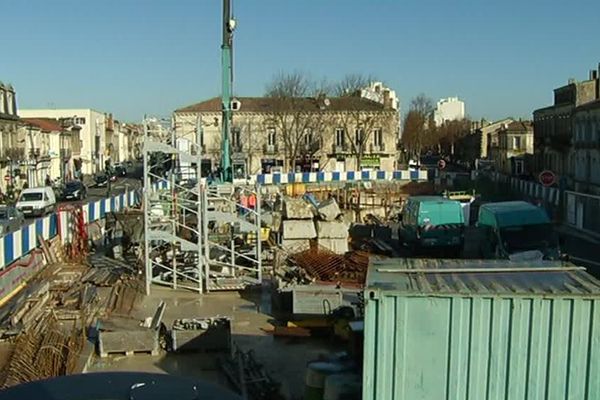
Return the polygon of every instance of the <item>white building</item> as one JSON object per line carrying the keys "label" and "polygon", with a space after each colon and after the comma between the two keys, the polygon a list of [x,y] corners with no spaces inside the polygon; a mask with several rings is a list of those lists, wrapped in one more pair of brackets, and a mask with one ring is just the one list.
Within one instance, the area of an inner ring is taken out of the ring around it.
{"label": "white building", "polygon": [[442,125],[446,121],[459,120],[465,118],[465,106],[464,102],[458,99],[458,97],[451,97],[444,99],[440,99],[437,103],[436,109],[434,111],[434,119],[436,126]]}
{"label": "white building", "polygon": [[107,156],[106,135],[107,126],[106,117],[104,113],[91,109],[19,109],[20,116],[26,118],[73,118],[73,123],[81,127],[80,133],[81,147],[81,152],[79,155],[73,154],[73,158],[81,160],[81,172],[84,174],[93,174],[104,169],[104,162]]}
{"label": "white building", "polygon": [[372,82],[367,88],[361,89],[360,94],[361,97],[384,104],[389,103],[390,107],[396,111],[400,112],[400,102],[397,96],[395,91],[389,88],[384,86],[382,82]]}

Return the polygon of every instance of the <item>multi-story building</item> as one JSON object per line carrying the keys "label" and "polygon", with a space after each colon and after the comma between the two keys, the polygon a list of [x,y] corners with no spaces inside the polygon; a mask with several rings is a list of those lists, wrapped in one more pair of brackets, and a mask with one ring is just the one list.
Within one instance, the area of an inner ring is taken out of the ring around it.
{"label": "multi-story building", "polygon": [[598,76],[600,69],[600,65],[597,71],[591,71],[588,80],[579,83],[572,79],[564,86],[554,89],[554,105],[534,111],[535,164],[537,171],[550,170],[562,178],[568,187],[573,187],[576,162],[576,157],[573,150],[573,114],[576,108],[583,105],[594,101],[600,98],[599,91],[600,85]]}
{"label": "multi-story building", "polygon": [[434,111],[434,121],[437,126],[441,126],[444,122],[449,121],[456,120],[460,120],[465,118],[465,106],[464,102],[458,99],[458,97],[449,97],[451,98],[440,99],[437,103],[436,108]]}
{"label": "multi-story building", "polygon": [[586,192],[600,195],[600,99],[577,107],[573,112],[573,136],[572,145],[573,149],[571,158],[574,165],[573,173],[574,189],[580,192]]}
{"label": "multi-story building", "polygon": [[531,174],[533,168],[532,161],[534,148],[533,131],[533,127],[531,121],[514,121],[510,123],[502,125],[497,132],[498,142],[492,142],[490,149],[490,157],[494,160],[496,168],[499,172],[509,175],[518,176]]}
{"label": "multi-story building", "polygon": [[[241,107],[233,113],[231,135],[232,161],[235,176],[265,172],[296,170],[301,171],[339,171],[367,169],[394,170],[396,161],[396,145],[399,129],[399,115],[388,92],[383,94],[381,102],[358,96],[280,99],[264,97],[260,98],[247,97],[238,99]],[[221,152],[221,98],[213,98],[208,100],[176,110],[173,118],[180,149],[187,149],[186,141],[195,142],[196,132],[201,132],[199,139],[203,155],[202,164],[202,175],[206,175],[218,166]]]}
{"label": "multi-story building", "polygon": [[[111,130],[112,126],[107,123],[107,118],[104,113],[91,109],[29,109],[20,111],[22,117],[35,118],[71,119],[74,125],[80,126],[81,150],[79,154],[73,153],[73,157],[77,168],[77,173],[89,174],[93,174],[104,169],[105,161],[109,156],[106,152],[106,148],[107,126]],[[108,136],[112,139],[112,131]]]}
{"label": "multi-story building", "polygon": [[75,170],[72,155],[80,153],[79,126],[73,126],[69,120],[62,120],[46,118],[22,118],[19,133],[19,142],[23,144],[26,159],[21,163],[20,168],[22,174],[26,174],[29,186],[43,185],[47,175],[52,179],[61,178],[68,181],[73,175]]}
{"label": "multi-story building", "polygon": [[0,189],[5,192],[8,185],[14,184],[13,171],[20,161],[24,159],[25,155],[22,149],[18,148],[17,143],[17,139],[19,123],[19,118],[17,108],[16,94],[14,89],[10,84],[5,85],[0,81],[0,175]]}

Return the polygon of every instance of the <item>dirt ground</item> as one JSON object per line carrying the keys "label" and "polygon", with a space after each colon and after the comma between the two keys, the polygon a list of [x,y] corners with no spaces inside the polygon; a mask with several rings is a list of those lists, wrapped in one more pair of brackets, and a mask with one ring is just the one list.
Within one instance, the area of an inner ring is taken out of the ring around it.
{"label": "dirt ground", "polygon": [[[234,292],[219,292],[202,295],[188,291],[164,288],[153,286],[151,295],[143,299],[132,315],[139,320],[152,316],[161,300],[166,302],[166,309],[163,320],[167,327],[171,326],[174,319],[183,318],[225,316],[232,318],[232,340],[245,351],[253,349],[257,358],[265,367],[268,373],[282,384],[282,394],[288,399],[302,398],[306,364],[322,355],[344,350],[344,345],[325,338],[276,338],[262,330],[271,318],[269,291],[265,288],[250,294]],[[215,355],[194,353],[180,354],[162,352],[158,357],[147,354],[136,354],[132,356],[115,355],[104,358],[94,357],[87,368],[87,372],[110,371],[134,371],[163,373],[200,378],[228,387],[228,383],[219,369]]]}

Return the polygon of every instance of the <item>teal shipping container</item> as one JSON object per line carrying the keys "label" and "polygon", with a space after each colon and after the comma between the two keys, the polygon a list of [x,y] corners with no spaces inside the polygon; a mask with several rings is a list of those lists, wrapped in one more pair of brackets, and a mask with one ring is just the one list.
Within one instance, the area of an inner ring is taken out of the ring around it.
{"label": "teal shipping container", "polygon": [[363,382],[363,400],[485,400],[489,399],[520,400],[547,399],[600,400],[600,282],[573,264],[547,261],[528,263],[505,260],[371,259],[365,292],[365,316]]}

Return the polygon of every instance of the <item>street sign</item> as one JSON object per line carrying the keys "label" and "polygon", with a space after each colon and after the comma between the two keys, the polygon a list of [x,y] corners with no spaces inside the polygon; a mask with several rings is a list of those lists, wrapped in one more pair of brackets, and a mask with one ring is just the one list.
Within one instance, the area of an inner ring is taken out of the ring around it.
{"label": "street sign", "polygon": [[446,166],[446,161],[442,159],[441,158],[438,162],[438,168],[440,169],[444,169]]}
{"label": "street sign", "polygon": [[556,176],[552,171],[546,170],[542,171],[539,175],[539,180],[541,184],[548,187],[553,185],[556,181]]}

